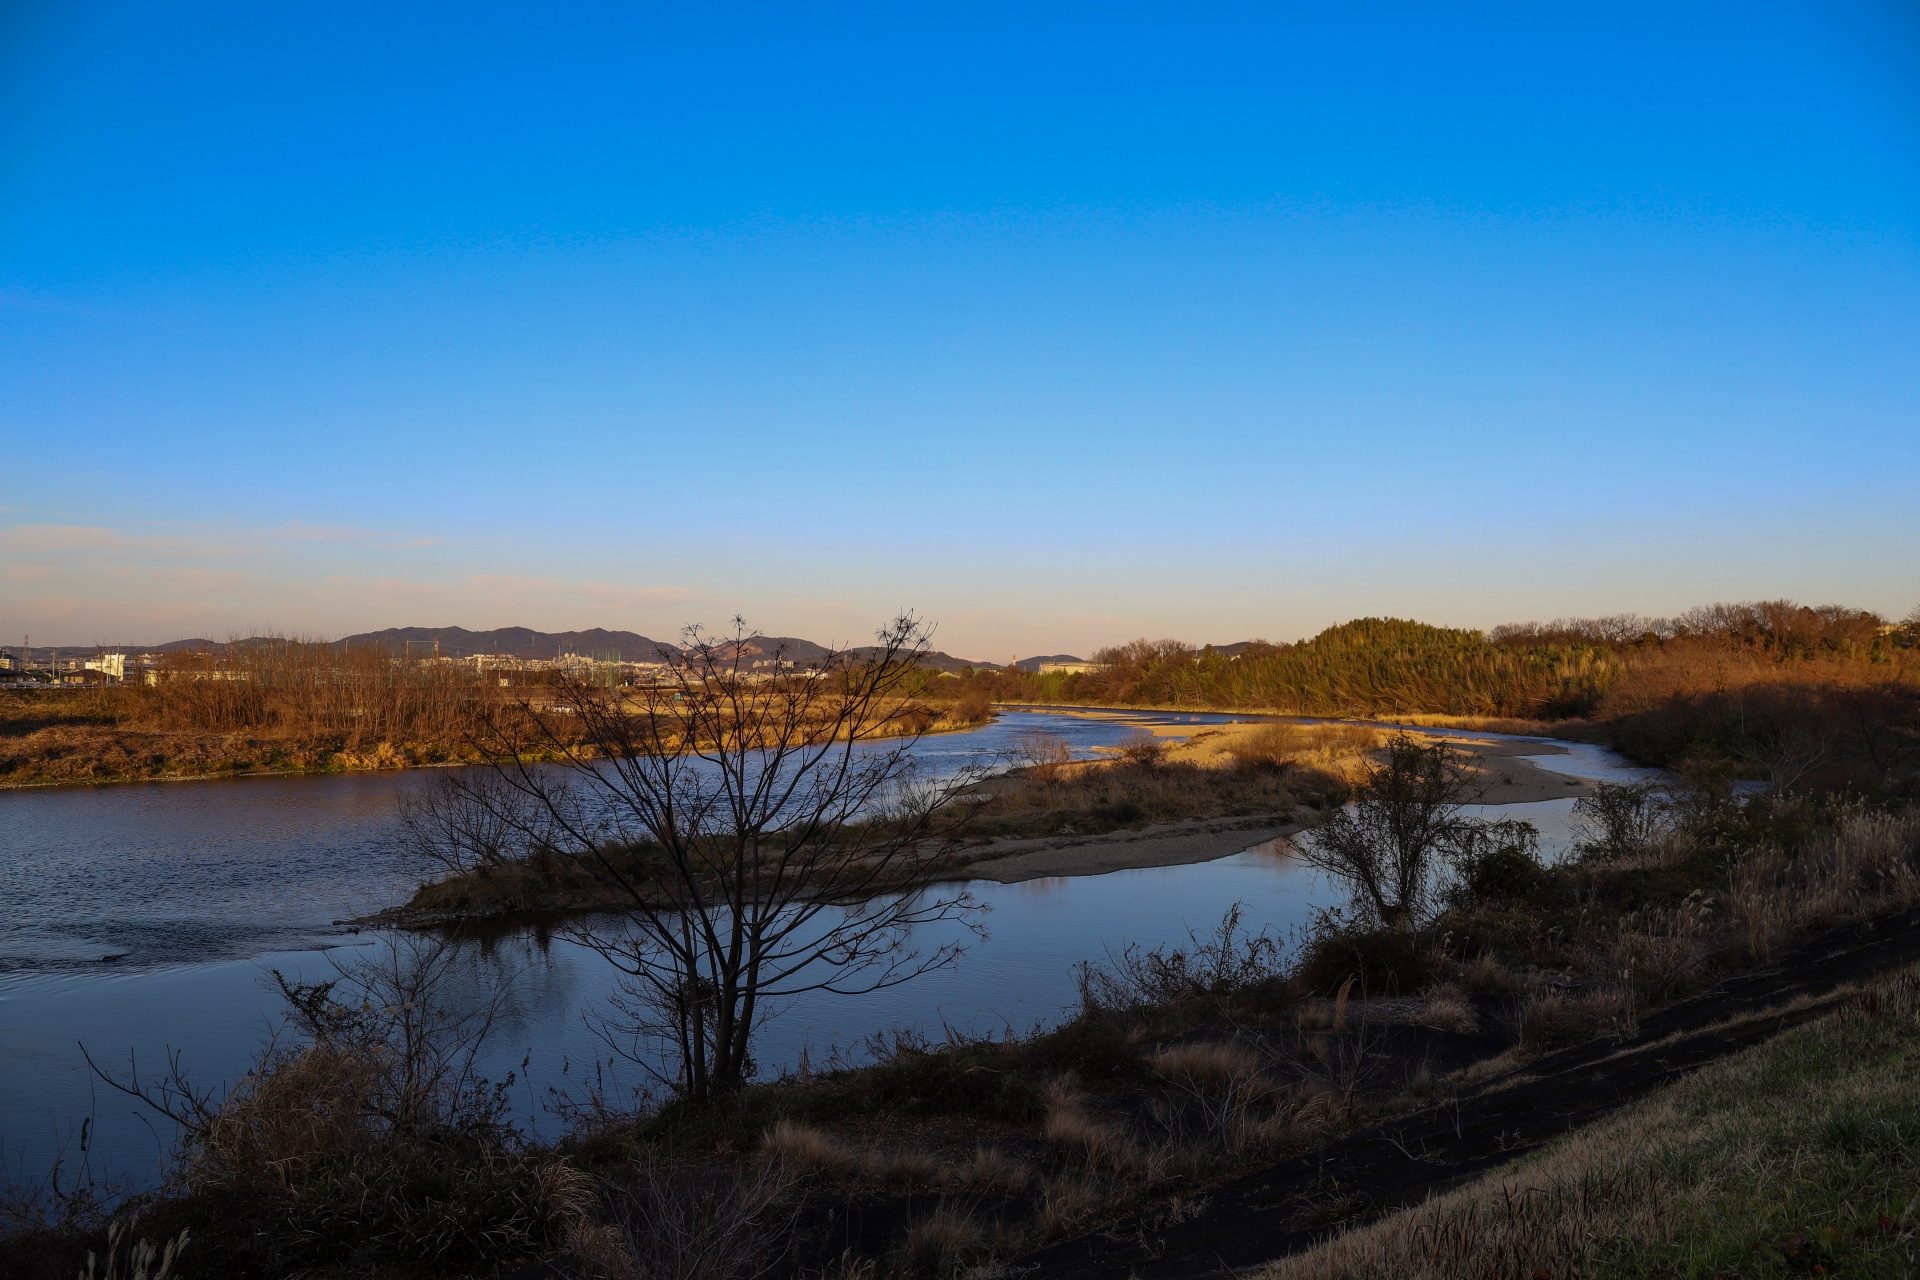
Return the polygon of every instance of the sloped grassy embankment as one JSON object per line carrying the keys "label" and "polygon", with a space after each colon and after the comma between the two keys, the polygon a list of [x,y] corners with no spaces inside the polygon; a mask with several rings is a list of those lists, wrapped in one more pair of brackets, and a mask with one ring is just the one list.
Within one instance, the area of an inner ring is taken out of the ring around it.
{"label": "sloped grassy embankment", "polygon": [[1850,997],[1837,1012],[1732,1056],[1495,1174],[1268,1268],[1260,1280],[1343,1280],[1385,1276],[1463,1280],[1497,1277],[1748,1277],[1802,1275],[1909,1277],[1920,1267],[1920,973],[1912,971]]}

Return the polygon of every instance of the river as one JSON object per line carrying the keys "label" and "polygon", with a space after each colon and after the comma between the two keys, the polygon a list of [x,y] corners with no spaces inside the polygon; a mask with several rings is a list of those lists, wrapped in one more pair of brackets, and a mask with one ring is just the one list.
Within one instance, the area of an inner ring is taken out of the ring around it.
{"label": "river", "polygon": [[[332,976],[332,960],[384,944],[380,936],[339,923],[406,899],[421,874],[395,839],[394,803],[431,775],[416,771],[40,789],[0,793],[0,1054],[0,1164],[28,1177],[78,1155],[83,1120],[92,1167],[148,1182],[172,1136],[87,1071],[81,1044],[102,1064],[124,1068],[131,1053],[149,1071],[173,1050],[196,1081],[213,1086],[240,1077],[279,1017],[267,970],[307,980]],[[1287,934],[1333,898],[1328,887],[1281,846],[1263,846],[1209,863],[1003,885],[981,881],[967,886],[985,908],[985,939],[967,938],[956,924],[925,927],[914,944],[968,943],[960,961],[900,987],[869,995],[797,997],[766,1024],[755,1053],[764,1074],[851,1050],[880,1030],[999,1032],[1055,1021],[1074,1004],[1073,965],[1129,943],[1156,946],[1212,929],[1235,902],[1245,903],[1248,926]],[[485,1067],[496,1078],[519,1072],[518,1117],[533,1129],[554,1122],[543,1111],[549,1086],[566,1086],[608,1053],[582,1016],[605,1005],[616,976],[598,956],[564,937],[529,928],[470,944],[473,969],[509,991]],[[1145,720],[1204,726],[1252,716],[1101,712],[1098,718],[1013,709],[977,730],[925,738],[914,749],[921,768],[938,776],[1003,757],[1015,733],[1040,726],[1066,737],[1080,756],[1116,743]],[[1539,765],[1573,776],[1615,780],[1645,775],[1602,748],[1567,743],[1567,754],[1533,757]],[[1485,808],[1486,813],[1535,821],[1550,855],[1567,845],[1571,799]]]}

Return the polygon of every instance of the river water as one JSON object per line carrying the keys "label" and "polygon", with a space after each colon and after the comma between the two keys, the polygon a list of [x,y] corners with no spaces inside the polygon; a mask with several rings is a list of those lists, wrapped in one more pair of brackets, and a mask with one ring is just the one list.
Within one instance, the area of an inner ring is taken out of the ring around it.
{"label": "river water", "polygon": [[[406,899],[421,874],[395,839],[394,802],[432,777],[419,771],[27,790],[0,795],[0,1165],[28,1177],[80,1154],[80,1126],[87,1121],[88,1159],[140,1182],[151,1177],[171,1139],[151,1115],[100,1083],[86,1067],[82,1044],[100,1064],[124,1068],[131,1054],[148,1070],[174,1051],[197,1083],[215,1085],[240,1077],[279,1018],[268,970],[309,981],[333,976],[333,962],[385,944],[381,936],[339,923]],[[1283,846],[1256,848],[1209,863],[1009,884],[972,882],[987,936],[976,939],[955,923],[923,927],[914,945],[967,944],[958,962],[901,986],[863,996],[809,995],[792,1000],[766,1025],[755,1052],[764,1074],[851,1051],[881,1030],[996,1032],[1055,1021],[1074,1004],[1073,965],[1132,943],[1155,947],[1211,930],[1234,903],[1244,903],[1248,926],[1287,934],[1334,895]],[[488,1073],[519,1072],[518,1116],[538,1128],[548,1086],[566,1086],[608,1055],[585,1015],[605,1007],[617,976],[599,956],[565,937],[529,928],[469,944],[473,970],[507,989],[505,1012],[489,1042]],[[921,769],[939,776],[1002,758],[1016,732],[1040,726],[1061,735],[1082,755],[1117,742],[1144,721],[1200,725],[1230,722],[1231,715],[1102,714],[1097,718],[1012,710],[980,729],[924,739],[915,749]],[[1571,776],[1619,780],[1644,774],[1604,749],[1571,743],[1568,753],[1535,757],[1536,763]],[[1533,820],[1550,855],[1568,844],[1571,800],[1484,808],[1485,814]]]}

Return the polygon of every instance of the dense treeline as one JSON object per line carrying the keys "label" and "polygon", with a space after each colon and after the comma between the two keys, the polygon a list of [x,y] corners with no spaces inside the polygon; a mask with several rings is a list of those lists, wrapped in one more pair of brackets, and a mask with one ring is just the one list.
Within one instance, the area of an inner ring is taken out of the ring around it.
{"label": "dense treeline", "polygon": [[[473,743],[502,716],[512,720],[524,700],[542,706],[571,700],[570,683],[612,677],[606,672],[480,668],[473,663],[409,657],[404,649],[257,637],[168,655],[150,681],[0,696],[0,784],[88,781],[167,776],[400,767],[477,759]],[[913,733],[956,728],[986,720],[991,713],[984,694],[954,699],[936,672],[912,671],[887,722],[894,732]],[[555,726],[571,724],[563,712]],[[629,696],[650,696],[638,687]]]}
{"label": "dense treeline", "polygon": [[1628,616],[1507,625],[1485,634],[1394,619],[1360,619],[1291,646],[1254,643],[1231,655],[1170,640],[1140,640],[1095,654],[1102,669],[1082,673],[976,672],[963,677],[962,690],[1005,701],[1261,710],[1297,715],[1377,717],[1428,715],[1588,722],[1632,754],[1655,763],[1731,762],[1742,772],[1789,784],[1818,773],[1874,786],[1920,769],[1920,609],[1899,625],[1864,610],[1775,602],[1711,605],[1668,620]]}
{"label": "dense treeline", "polygon": [[1605,645],[1586,643],[1521,647],[1490,644],[1482,634],[1393,619],[1363,619],[1336,626],[1307,641],[1291,645],[1254,644],[1231,656],[1175,641],[1137,641],[1095,654],[1103,669],[1079,673],[992,672],[968,677],[988,687],[997,700],[1259,709],[1304,715],[1384,715],[1418,713],[1478,716],[1569,716],[1589,711],[1618,673],[1619,657]]}

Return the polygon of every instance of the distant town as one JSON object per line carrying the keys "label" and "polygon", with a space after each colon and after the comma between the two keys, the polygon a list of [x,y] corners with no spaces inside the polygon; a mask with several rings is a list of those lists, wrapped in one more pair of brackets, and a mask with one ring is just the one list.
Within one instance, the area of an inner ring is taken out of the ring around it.
{"label": "distant town", "polygon": [[[504,686],[517,674],[560,673],[623,685],[650,685],[665,676],[687,650],[626,632],[543,633],[517,628],[479,634],[452,627],[437,635],[419,627],[350,636],[330,643],[343,647],[374,646],[389,649],[396,664],[470,666],[479,673],[497,673]],[[196,660],[225,654],[230,646],[280,643],[276,638],[256,637],[225,642],[193,638],[145,648],[133,646],[34,646],[25,635],[18,647],[0,653],[0,687],[15,688],[157,684],[166,670],[191,677]],[[758,637],[742,646],[742,670],[771,676],[777,672],[816,669],[833,650],[815,642],[789,637]],[[924,664],[952,677],[974,670],[1020,669],[1041,674],[1095,672],[1102,665],[1064,654],[1022,659],[1013,654],[1005,664],[957,659],[939,652],[926,655]],[[627,641],[616,647],[572,648],[565,642],[586,638]],[[207,671],[202,676],[233,679],[238,673]],[[538,648],[551,649],[553,657],[535,655]]]}

